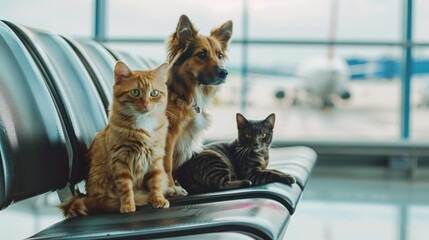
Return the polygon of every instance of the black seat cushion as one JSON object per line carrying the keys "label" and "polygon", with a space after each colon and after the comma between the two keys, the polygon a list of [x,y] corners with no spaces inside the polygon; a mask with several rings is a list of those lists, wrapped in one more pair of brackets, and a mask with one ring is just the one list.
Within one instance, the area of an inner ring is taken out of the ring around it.
{"label": "black seat cushion", "polygon": [[227,232],[239,232],[260,239],[281,239],[290,217],[289,213],[285,207],[276,201],[255,198],[251,199],[227,201],[183,206],[178,206],[165,209],[146,209],[127,214],[115,214],[92,216],[70,218],[44,230],[28,239],[64,239],[68,238],[81,239],[145,239],[189,235],[206,233]]}
{"label": "black seat cushion", "polygon": [[304,189],[308,181],[312,171],[317,159],[317,154],[311,149],[307,147],[301,146],[295,147],[275,148],[270,150],[270,162],[268,168],[280,170],[284,172],[289,173],[295,176],[299,186]]}
{"label": "black seat cushion", "polygon": [[82,62],[93,80],[96,87],[103,102],[105,108],[106,110],[112,101],[113,91],[112,87],[114,82],[114,68],[116,61],[109,51],[106,50],[101,44],[89,39],[83,38],[74,38],[69,37],[65,38],[70,45],[79,57]]}
{"label": "black seat cushion", "polygon": [[231,200],[251,198],[265,198],[274,200],[280,203],[287,208],[291,215],[294,213],[299,200],[300,200],[302,192],[301,188],[297,184],[289,185],[281,183],[271,183],[252,187],[208,193],[191,195],[183,197],[175,197],[169,199],[172,206],[189,204],[204,203],[210,202]]}
{"label": "black seat cushion", "polygon": [[96,133],[102,129],[107,123],[107,115],[100,97],[96,88],[91,78],[79,58],[67,42],[60,36],[47,32],[8,23],[23,39],[28,39],[25,42],[27,48],[32,49],[36,54],[45,69],[49,73],[52,90],[58,93],[55,100],[60,103],[64,107],[63,116],[71,124],[66,126],[73,145],[73,154],[72,171],[68,181],[72,184],[78,183],[83,180],[87,174],[87,160],[85,156],[88,149]]}

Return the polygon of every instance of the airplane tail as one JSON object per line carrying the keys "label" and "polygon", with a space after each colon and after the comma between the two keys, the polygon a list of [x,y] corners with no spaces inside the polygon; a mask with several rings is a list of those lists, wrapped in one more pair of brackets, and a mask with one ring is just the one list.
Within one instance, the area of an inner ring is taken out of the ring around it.
{"label": "airplane tail", "polygon": [[[64,217],[85,216],[85,215],[101,213],[115,212],[119,212],[120,206],[120,202],[119,198],[103,197],[90,197],[83,195],[78,196],[73,196],[67,201],[61,204],[59,207],[62,210]],[[149,192],[137,191],[135,194],[134,198],[136,206],[141,206],[149,203]]]}

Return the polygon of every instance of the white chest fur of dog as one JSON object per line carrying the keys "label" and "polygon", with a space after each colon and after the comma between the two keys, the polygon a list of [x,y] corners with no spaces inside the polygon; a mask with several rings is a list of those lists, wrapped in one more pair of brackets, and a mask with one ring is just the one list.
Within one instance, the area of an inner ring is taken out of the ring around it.
{"label": "white chest fur of dog", "polygon": [[[190,159],[194,153],[198,153],[202,151],[204,132],[210,125],[210,115],[206,112],[207,108],[210,104],[212,99],[207,97],[205,99],[199,86],[196,91],[195,99],[193,104],[194,118],[189,121],[185,126],[177,140],[174,151],[174,158],[173,169],[176,169],[182,165],[186,161]],[[198,114],[197,108],[201,111]]]}

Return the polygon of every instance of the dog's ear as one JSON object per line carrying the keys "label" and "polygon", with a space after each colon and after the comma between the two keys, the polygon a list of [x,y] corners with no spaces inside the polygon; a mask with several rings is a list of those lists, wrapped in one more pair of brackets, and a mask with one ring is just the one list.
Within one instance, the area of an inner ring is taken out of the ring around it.
{"label": "dog's ear", "polygon": [[197,34],[197,31],[190,20],[186,15],[182,15],[179,20],[176,30],[176,34],[180,44],[183,45],[184,45],[190,40]]}
{"label": "dog's ear", "polygon": [[221,43],[223,49],[226,49],[230,40],[232,36],[233,29],[233,25],[232,21],[228,21],[218,28],[212,30],[211,32],[211,36],[219,40]]}

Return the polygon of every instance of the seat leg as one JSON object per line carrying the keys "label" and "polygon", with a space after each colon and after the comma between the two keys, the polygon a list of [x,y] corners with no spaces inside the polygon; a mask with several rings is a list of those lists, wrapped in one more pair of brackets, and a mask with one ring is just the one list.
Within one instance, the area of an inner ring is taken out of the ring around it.
{"label": "seat leg", "polygon": [[77,185],[75,185],[67,184],[64,188],[57,190],[57,193],[61,203],[65,202],[66,201],[71,197],[77,195],[75,194],[80,194],[80,192]]}

